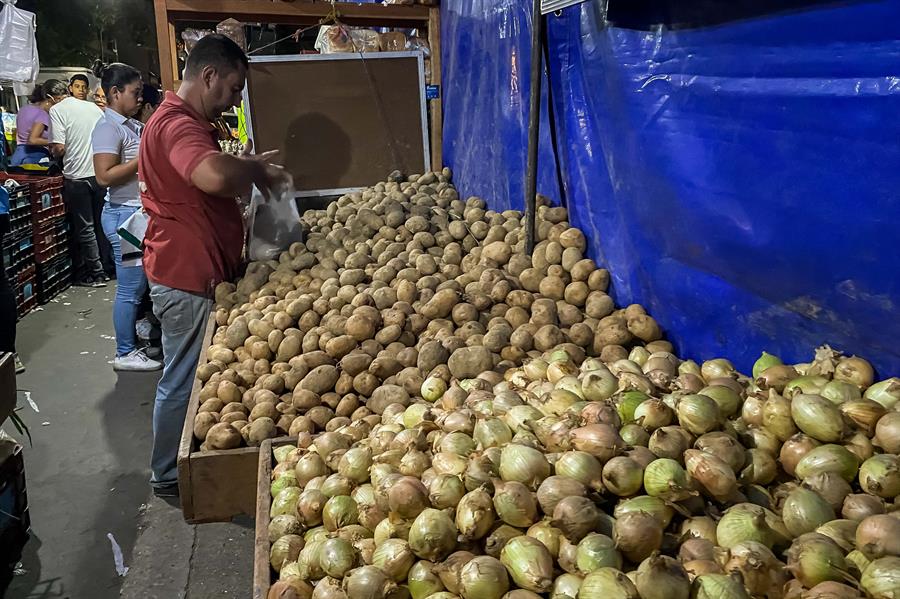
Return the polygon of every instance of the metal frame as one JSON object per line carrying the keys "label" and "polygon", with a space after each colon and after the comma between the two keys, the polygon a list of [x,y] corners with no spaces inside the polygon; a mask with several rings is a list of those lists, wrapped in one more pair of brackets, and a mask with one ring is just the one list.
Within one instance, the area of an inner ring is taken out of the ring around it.
{"label": "metal frame", "polygon": [[[416,58],[419,81],[420,109],[424,155],[424,165],[426,169],[430,168],[431,160],[424,65],[424,56],[421,51],[410,51],[363,53],[305,54],[292,55],[250,56],[248,61],[252,64],[348,60],[372,60],[406,58]],[[296,191],[296,197],[317,197],[343,195],[364,189],[364,187]],[[253,140],[253,147],[258,148],[253,131],[252,109],[249,96],[249,81],[242,93],[248,139]]]}

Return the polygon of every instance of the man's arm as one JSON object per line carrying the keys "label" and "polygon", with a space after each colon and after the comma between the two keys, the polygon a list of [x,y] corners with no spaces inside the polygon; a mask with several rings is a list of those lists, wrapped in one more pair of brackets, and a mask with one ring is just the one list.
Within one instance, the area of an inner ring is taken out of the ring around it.
{"label": "man's arm", "polygon": [[191,182],[205,193],[216,196],[232,198],[249,194],[253,185],[257,186],[266,196],[274,184],[286,176],[282,168],[270,164],[266,161],[275,153],[269,153],[251,157],[238,157],[223,152],[209,156],[199,163],[191,175]]}
{"label": "man's arm", "polygon": [[138,159],[136,158],[121,164],[119,154],[98,153],[93,155],[93,161],[96,179],[99,184],[104,187],[119,186],[127,183],[136,177],[138,170]]}
{"label": "man's arm", "polygon": [[63,156],[65,152],[66,134],[65,124],[56,106],[51,108],[49,113],[51,122],[50,135],[50,143],[49,148],[51,153],[54,157],[59,158]]}

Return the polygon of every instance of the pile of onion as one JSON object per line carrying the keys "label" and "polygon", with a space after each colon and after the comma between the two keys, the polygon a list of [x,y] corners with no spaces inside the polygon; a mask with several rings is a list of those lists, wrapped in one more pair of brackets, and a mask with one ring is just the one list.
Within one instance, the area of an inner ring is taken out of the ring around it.
{"label": "pile of onion", "polygon": [[622,348],[594,358],[567,343],[542,353],[534,352],[523,366],[440,385],[428,380],[410,405],[388,404],[378,417],[340,423],[317,435],[301,434],[297,446],[276,448],[269,533],[275,597],[313,599],[645,599],[848,598],[893,599],[900,597],[900,458],[900,400],[896,378],[874,383],[871,365],[822,347],[809,364],[788,365],[765,353],[747,378],[727,360],[681,361],[662,344]]}

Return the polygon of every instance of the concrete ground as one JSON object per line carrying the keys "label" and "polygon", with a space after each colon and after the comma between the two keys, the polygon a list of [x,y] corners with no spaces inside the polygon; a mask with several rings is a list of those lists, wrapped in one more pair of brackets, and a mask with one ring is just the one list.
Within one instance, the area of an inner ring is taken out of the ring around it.
{"label": "concrete ground", "polygon": [[[152,405],[158,374],[114,373],[110,362],[114,354],[112,306],[115,286],[102,289],[73,288],[19,322],[17,348],[29,370],[18,378],[20,413],[31,431],[33,447],[24,438],[26,479],[33,535],[25,548],[20,571],[5,595],[9,599],[204,599],[250,596],[252,577],[253,523],[248,518],[237,523],[190,526],[183,521],[180,508],[153,497],[148,484]],[[121,548],[123,576],[118,573],[112,540]],[[4,430],[16,436],[15,430],[8,424]]]}

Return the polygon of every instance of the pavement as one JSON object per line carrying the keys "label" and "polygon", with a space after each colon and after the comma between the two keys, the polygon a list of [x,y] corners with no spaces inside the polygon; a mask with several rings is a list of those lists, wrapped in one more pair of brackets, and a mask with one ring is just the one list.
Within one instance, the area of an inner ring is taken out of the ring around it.
{"label": "pavement", "polygon": [[[148,482],[152,407],[158,373],[115,373],[110,365],[114,354],[112,312],[115,284],[103,289],[72,288],[18,322],[17,348],[28,369],[18,379],[20,414],[30,429],[33,445],[20,438],[9,423],[3,429],[23,442],[32,536],[24,551],[22,565],[5,595],[6,599],[219,599],[225,597],[250,597],[252,580],[253,522],[249,519],[219,524],[187,525],[178,506],[152,496]],[[121,550],[121,560],[116,561],[116,545]]]}

